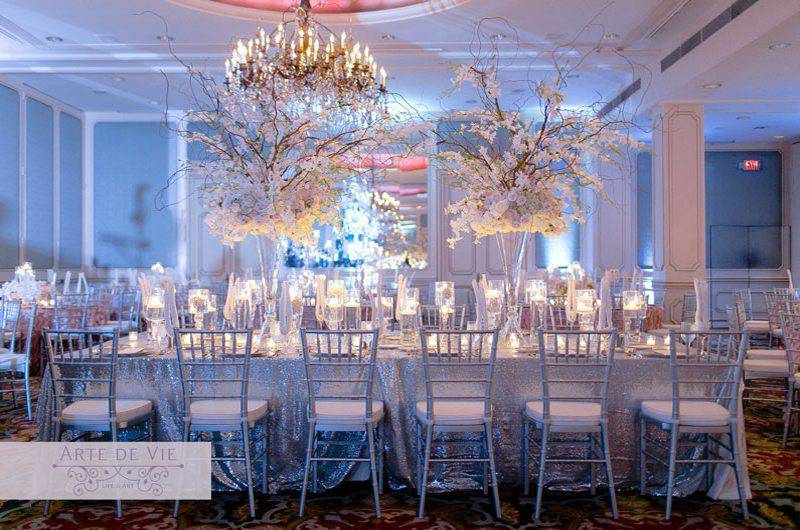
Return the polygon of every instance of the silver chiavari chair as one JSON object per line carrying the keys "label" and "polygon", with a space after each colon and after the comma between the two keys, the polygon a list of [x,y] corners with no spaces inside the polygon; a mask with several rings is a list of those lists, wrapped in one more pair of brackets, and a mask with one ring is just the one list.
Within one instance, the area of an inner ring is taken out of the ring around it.
{"label": "silver chiavari chair", "polygon": [[[252,462],[262,460],[262,492],[266,494],[268,487],[268,444],[267,437],[268,401],[249,398],[249,377],[252,335],[252,330],[228,331],[182,329],[175,331],[175,342],[182,389],[182,415],[184,423],[183,441],[201,440],[205,434],[212,445],[212,462],[240,462],[244,463],[249,502],[250,517],[255,518],[255,509]],[[238,434],[238,438],[213,435],[222,433]],[[180,500],[175,500],[174,517],[178,515]],[[219,450],[232,452],[223,456],[215,456]],[[255,430],[260,426],[264,433],[260,435]],[[234,452],[241,448],[241,456]]]}
{"label": "silver chiavari chair", "polygon": [[[376,516],[380,517],[379,495],[383,488],[383,427],[384,405],[382,401],[373,398],[373,388],[379,331],[342,330],[338,331],[301,329],[301,341],[305,364],[308,399],[307,411],[309,427],[299,514],[303,515],[310,474],[312,474],[312,491],[317,492],[319,462],[369,462]],[[323,448],[333,445],[356,445],[357,456],[325,456]],[[363,438],[349,441],[325,438],[322,433],[363,433]],[[368,455],[362,457],[364,449]]]}
{"label": "silver chiavari chair", "polygon": [[744,329],[750,334],[764,334],[769,335],[770,331],[770,325],[768,320],[764,319],[756,319],[754,315],[752,292],[748,289],[743,289],[734,291],[734,300],[740,311],[745,317],[745,325]]}
{"label": "silver chiavari chair", "polygon": [[[425,502],[429,479],[430,463],[480,464],[482,469],[481,475],[484,493],[488,493],[488,484],[491,483],[495,510],[498,519],[501,515],[492,437],[492,414],[491,393],[494,363],[498,341],[498,330],[456,331],[422,329],[420,333],[425,384],[425,401],[416,401],[415,412],[417,423],[417,486],[420,497],[419,518],[424,516]],[[478,456],[432,457],[434,441],[442,445],[477,446]],[[441,436],[448,433],[477,434],[478,437],[453,440]],[[435,435],[441,435],[439,440],[434,440]]]}
{"label": "silver chiavari chair", "polygon": [[785,312],[781,313],[785,341],[787,353],[787,359],[789,363],[789,371],[793,376],[787,380],[786,399],[786,403],[784,411],[784,430],[782,438],[782,447],[785,448],[791,423],[793,416],[800,413],[800,372],[798,372],[797,360],[800,359],[800,307],[794,312]]}
{"label": "silver chiavari chair", "polygon": [[87,328],[87,321],[89,298],[89,293],[81,294],[60,294],[55,296],[54,305],[52,329],[60,329],[83,330]]}
{"label": "silver chiavari chair", "polygon": [[16,300],[2,300],[0,303],[0,349],[7,347],[9,352],[15,351],[15,345],[20,336],[19,327],[22,314],[22,301]]}
{"label": "silver chiavari chair", "polygon": [[[82,432],[74,441],[88,436],[95,432],[109,432],[111,441],[117,442],[120,429],[142,425],[147,425],[147,434],[136,438],[153,440],[155,431],[152,401],[142,399],[117,399],[117,361],[118,333],[114,333],[79,330],[44,330],[45,344],[47,349],[53,396],[53,407],[51,419],[53,423],[51,441],[60,441],[64,432]],[[121,500],[116,500],[117,517],[121,516]],[[44,513],[49,511],[49,501],[45,501]]]}
{"label": "silver chiavari chair", "polygon": [[[618,518],[608,434],[607,398],[610,370],[613,363],[615,331],[547,331],[540,329],[538,333],[539,355],[542,383],[542,399],[526,403],[522,415],[522,448],[521,452],[524,493],[528,495],[531,476],[529,470],[529,451],[532,444],[539,454],[531,456],[538,460],[538,479],[534,518],[539,521],[547,464],[589,464],[592,496],[595,492],[596,465],[604,465],[608,484],[613,518]],[[561,447],[571,448],[586,446],[586,456],[571,456],[573,452],[553,456]],[[587,438],[553,440],[553,435],[583,436]],[[534,435],[539,432],[538,441]]]}
{"label": "silver chiavari chair", "polygon": [[139,329],[139,323],[141,296],[139,289],[115,289],[109,299],[114,307],[113,314],[114,318],[98,328],[104,331],[112,331],[117,330],[121,333],[127,333],[131,331],[135,331]]}
{"label": "silver chiavari chair", "polygon": [[786,290],[776,290],[765,292],[765,299],[769,329],[769,345],[772,346],[774,338],[783,339],[783,328],[780,313],[789,311],[791,303],[791,294]]}
{"label": "silver chiavari chair", "polygon": [[[742,366],[748,334],[724,332],[679,333],[670,331],[670,355],[672,400],[646,400],[641,403],[640,418],[640,493],[645,495],[648,459],[668,467],[665,519],[670,519],[675,479],[678,465],[707,465],[706,479],[710,484],[712,464],[733,465],[743,516],[748,516],[741,456],[744,447],[740,447],[736,431],[744,428],[737,412]],[[665,431],[669,437],[669,447],[664,447],[658,439],[648,437],[649,431]],[[652,453],[650,447],[662,448],[667,451],[667,455]],[[698,449],[702,457],[694,457]],[[719,450],[724,448],[726,455]]]}
{"label": "silver chiavari chair", "polygon": [[[420,305],[421,326],[425,329],[442,329],[441,314],[437,305]],[[466,305],[457,305],[453,307],[454,311],[450,318],[450,329],[460,330],[465,328]]]}
{"label": "silver chiavari chair", "polygon": [[11,346],[8,351],[0,354],[0,386],[3,394],[7,391],[11,393],[14,409],[17,405],[17,393],[25,393],[28,420],[32,418],[29,372],[30,368],[30,355],[34,332],[34,328],[37,309],[37,304],[32,304],[28,314],[27,328],[25,336],[24,351],[18,352],[15,347],[16,341],[12,341]]}
{"label": "silver chiavari chair", "polygon": [[789,435],[789,428],[792,422],[792,417],[796,414],[800,414],[800,374],[797,370],[797,359],[800,359],[800,306],[794,311],[788,311],[780,313],[782,325],[784,341],[786,345],[786,359],[789,364],[789,372],[791,376],[786,382],[786,404],[783,414],[783,437],[781,441],[781,447],[786,449],[786,441]]}
{"label": "silver chiavari chair", "polygon": [[556,330],[569,330],[578,328],[579,324],[567,307],[566,301],[566,297],[548,297],[547,306],[547,314],[545,328]]}

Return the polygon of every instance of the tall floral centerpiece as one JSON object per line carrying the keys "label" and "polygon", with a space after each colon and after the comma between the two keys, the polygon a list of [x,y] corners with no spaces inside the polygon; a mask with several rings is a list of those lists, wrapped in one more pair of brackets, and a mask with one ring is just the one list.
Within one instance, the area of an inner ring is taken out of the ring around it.
{"label": "tall floral centerpiece", "polygon": [[566,233],[570,221],[584,222],[590,212],[583,198],[587,193],[604,196],[601,179],[592,163],[596,161],[613,161],[622,148],[632,142],[620,123],[597,117],[593,107],[577,108],[565,105],[567,72],[557,66],[555,75],[541,80],[524,82],[526,95],[504,96],[503,84],[498,76],[498,57],[496,49],[487,55],[476,56],[474,63],[457,68],[453,82],[456,91],[469,86],[477,92],[479,104],[472,108],[448,113],[434,133],[438,144],[437,158],[451,185],[463,193],[463,197],[447,206],[452,234],[448,241],[451,248],[464,236],[471,236],[476,244],[485,237],[496,237],[505,276],[505,283],[502,336],[507,341],[512,332],[520,331],[517,305],[520,297],[519,272],[529,234],[538,233],[548,236]]}

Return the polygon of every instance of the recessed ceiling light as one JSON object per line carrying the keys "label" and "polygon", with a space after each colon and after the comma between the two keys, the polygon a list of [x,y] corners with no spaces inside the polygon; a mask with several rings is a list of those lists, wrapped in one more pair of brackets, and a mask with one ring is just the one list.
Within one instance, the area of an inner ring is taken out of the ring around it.
{"label": "recessed ceiling light", "polygon": [[169,42],[174,40],[175,39],[171,36],[167,35],[158,35],[156,38],[160,41],[165,42]]}
{"label": "recessed ceiling light", "polygon": [[97,95],[104,95],[109,93],[105,90],[97,89],[96,90],[92,90],[93,93]]}
{"label": "recessed ceiling light", "polygon": [[723,85],[720,83],[710,83],[702,85],[702,88],[707,89],[717,89],[721,87]]}
{"label": "recessed ceiling light", "polygon": [[568,74],[566,77],[570,79],[575,79],[580,78],[580,74],[572,73],[573,74]]}
{"label": "recessed ceiling light", "polygon": [[773,135],[772,137],[775,139],[783,139],[786,137],[783,135]]}
{"label": "recessed ceiling light", "polygon": [[526,92],[526,89],[522,88],[516,88],[511,90],[512,93],[521,94]]}
{"label": "recessed ceiling light", "polygon": [[793,44],[786,42],[778,42],[780,43],[775,43],[768,46],[769,50],[779,50],[788,48]]}
{"label": "recessed ceiling light", "polygon": [[120,76],[113,76],[112,75],[111,80],[116,82],[120,82],[124,80],[124,77]]}
{"label": "recessed ceiling light", "polygon": [[751,117],[746,115],[741,115],[736,117],[736,120],[747,120],[751,119]]}
{"label": "recessed ceiling light", "polygon": [[46,39],[49,42],[54,43],[58,43],[63,42],[63,38],[56,36],[47,36]]}
{"label": "recessed ceiling light", "polygon": [[464,101],[468,104],[473,104],[477,103],[477,100],[475,99],[469,99]]}
{"label": "recessed ceiling light", "polygon": [[499,41],[503,40],[508,36],[502,33],[497,33],[492,35],[491,34],[491,39],[495,41]]}
{"label": "recessed ceiling light", "polygon": [[755,126],[754,129],[757,130],[763,130],[767,128],[766,126]]}
{"label": "recessed ceiling light", "polygon": [[383,34],[381,38],[384,40],[395,40],[396,38],[396,36],[392,34]]}
{"label": "recessed ceiling light", "polygon": [[603,40],[608,41],[616,40],[621,36],[617,33],[609,32],[611,33],[605,33],[602,37]]}
{"label": "recessed ceiling light", "polygon": [[151,99],[150,104],[155,105],[160,105],[160,103],[158,101],[152,100]]}

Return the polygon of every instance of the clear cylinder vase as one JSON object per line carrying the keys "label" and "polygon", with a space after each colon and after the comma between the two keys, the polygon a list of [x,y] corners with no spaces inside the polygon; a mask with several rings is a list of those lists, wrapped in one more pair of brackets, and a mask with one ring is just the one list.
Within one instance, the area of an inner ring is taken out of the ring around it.
{"label": "clear cylinder vase", "polygon": [[500,317],[501,326],[500,333],[500,346],[515,349],[522,345],[524,336],[521,321],[521,297],[523,290],[523,280],[520,275],[529,237],[529,232],[512,232],[496,234],[505,280],[504,284],[503,305]]}

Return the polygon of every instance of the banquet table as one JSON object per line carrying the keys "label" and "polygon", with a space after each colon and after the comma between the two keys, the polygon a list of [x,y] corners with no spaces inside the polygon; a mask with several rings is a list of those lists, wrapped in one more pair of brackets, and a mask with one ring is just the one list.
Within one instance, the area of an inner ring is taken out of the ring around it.
{"label": "banquet table", "polygon": [[[270,491],[301,488],[308,420],[306,416],[307,392],[303,359],[297,351],[272,357],[251,357],[249,394],[251,399],[267,399],[270,404],[269,431]],[[615,355],[608,392],[609,434],[615,480],[619,488],[638,486],[638,409],[642,399],[671,399],[670,363],[667,352],[652,350],[642,353]],[[422,360],[419,353],[380,347],[376,364],[375,397],[384,400],[386,413],[385,426],[386,470],[390,488],[401,488],[414,484],[416,450],[414,409],[416,401],[425,399]],[[498,481],[507,486],[520,484],[520,456],[521,412],[526,401],[542,399],[539,359],[528,353],[499,351],[494,366],[493,401],[493,430]],[[181,439],[182,427],[181,406],[182,396],[176,354],[145,351],[135,355],[118,355],[117,397],[153,400],[156,410],[158,441],[176,441]],[[476,466],[450,465],[445,476],[441,465],[432,467],[431,490],[479,489],[479,472]],[[332,487],[350,478],[367,478],[364,467],[342,462],[320,463],[320,487]],[[548,474],[561,489],[589,489],[587,466],[568,464],[554,467]],[[244,489],[244,470],[240,464],[213,463],[214,485],[215,490]],[[36,417],[42,441],[51,436],[52,394],[49,371],[43,379]],[[709,495],[716,498],[738,498],[733,474],[728,466],[717,466]],[[677,478],[675,491],[681,496],[706,488],[703,466],[691,466]],[[663,493],[666,473],[648,479],[654,493]],[[130,348],[124,337],[120,342],[120,352]],[[260,466],[254,466],[255,483],[259,483]],[[737,437],[744,443],[743,426]],[[598,473],[601,483],[605,480],[604,473]]]}

